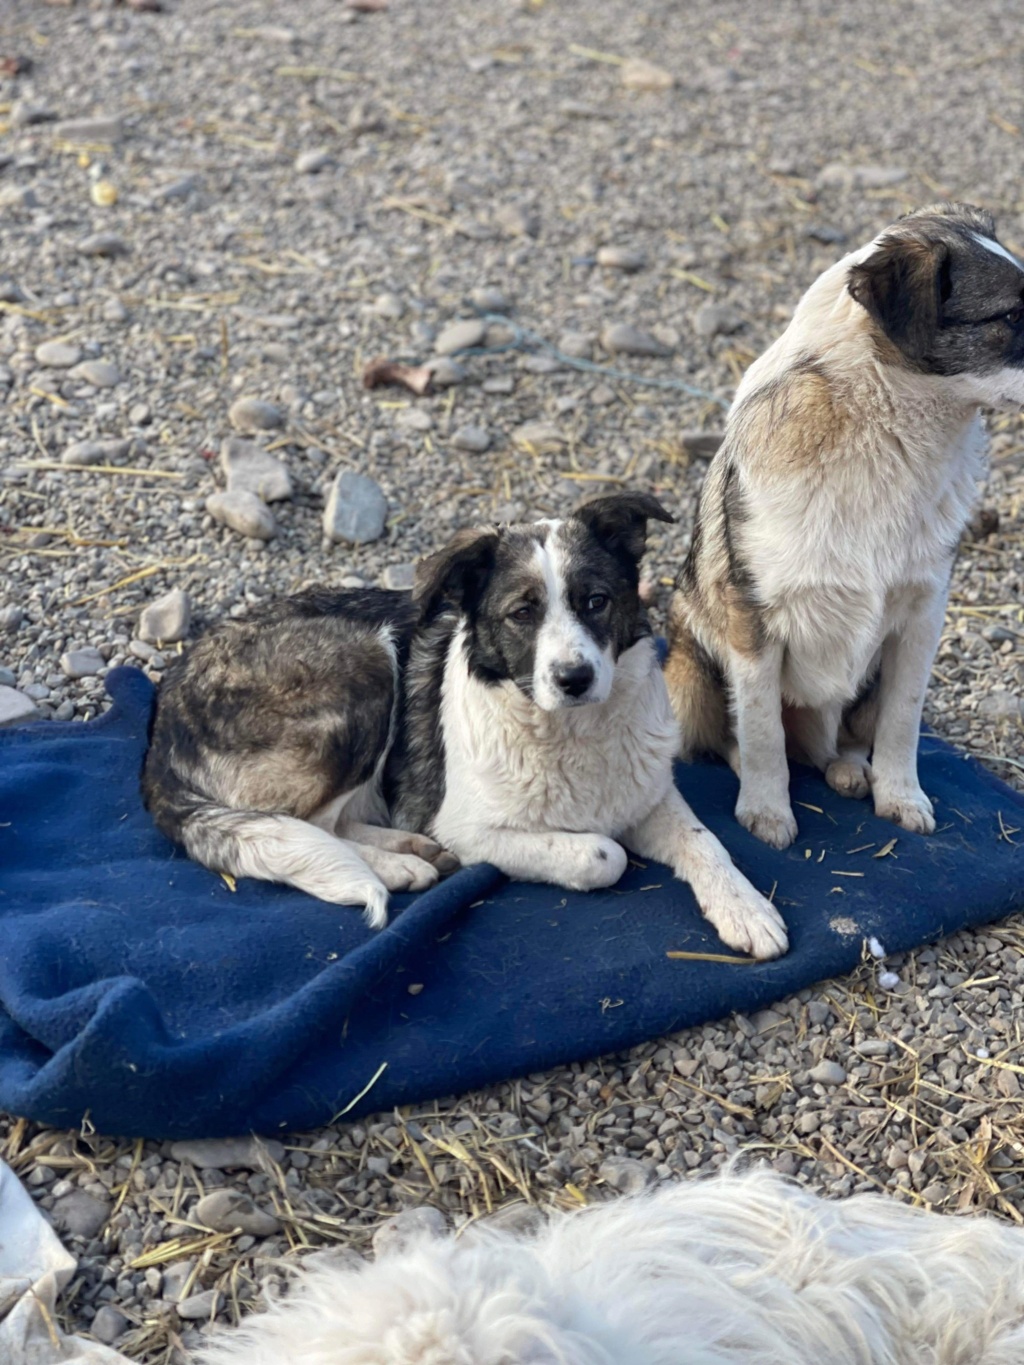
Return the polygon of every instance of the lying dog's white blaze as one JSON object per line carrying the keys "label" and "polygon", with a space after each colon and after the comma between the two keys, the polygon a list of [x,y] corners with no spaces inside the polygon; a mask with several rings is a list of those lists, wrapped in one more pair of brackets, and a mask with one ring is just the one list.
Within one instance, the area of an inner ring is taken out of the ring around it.
{"label": "lying dog's white blaze", "polygon": [[[538,706],[548,711],[606,701],[610,695],[615,667],[610,646],[602,647],[572,608],[569,599],[566,546],[561,536],[561,522],[550,522],[551,532],[535,549],[535,563],[545,591],[544,618],[534,646],[533,697]],[[585,681],[588,669],[591,680]]]}

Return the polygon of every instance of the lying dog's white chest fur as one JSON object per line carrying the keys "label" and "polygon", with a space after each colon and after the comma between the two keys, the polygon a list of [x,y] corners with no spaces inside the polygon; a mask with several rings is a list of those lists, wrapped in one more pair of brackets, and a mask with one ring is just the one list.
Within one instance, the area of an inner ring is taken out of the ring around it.
{"label": "lying dog's white chest fur", "polygon": [[489,686],[471,676],[466,664],[464,635],[459,631],[453,640],[445,667],[441,717],[446,757],[445,796],[431,827],[433,834],[457,855],[480,826],[536,831],[585,831],[615,837],[649,813],[663,797],[671,783],[672,760],[678,746],[678,731],[651,638],[642,640],[618,658],[611,694],[606,702],[553,712],[542,711],[509,682]]}

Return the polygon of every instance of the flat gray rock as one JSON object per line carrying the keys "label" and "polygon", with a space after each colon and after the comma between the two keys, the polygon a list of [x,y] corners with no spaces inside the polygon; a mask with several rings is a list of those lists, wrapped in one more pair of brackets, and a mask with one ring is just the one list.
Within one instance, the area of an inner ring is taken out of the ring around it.
{"label": "flat gray rock", "polygon": [[190,1295],[188,1298],[179,1301],[176,1305],[178,1316],[187,1321],[203,1321],[211,1319],[220,1308],[222,1301],[222,1295],[215,1288]]}
{"label": "flat gray rock", "polygon": [[69,465],[114,465],[125,459],[130,452],[132,443],[129,438],[106,440],[89,440],[72,442],[61,454],[61,463]]}
{"label": "flat gray rock", "polygon": [[24,619],[23,609],[15,605],[0,608],[0,633],[13,633],[19,629]]}
{"label": "flat gray rock", "polygon": [[150,644],[179,642],[187,637],[191,619],[191,605],[187,594],[181,589],[175,588],[148,605],[141,613],[138,632],[141,641]]}
{"label": "flat gray rock", "polygon": [[98,359],[84,361],[74,367],[70,372],[72,378],[83,381],[96,388],[110,388],[118,385],[121,381],[120,371],[116,365],[109,361]]}
{"label": "flat gray rock", "polygon": [[285,419],[283,411],[272,403],[250,396],[243,396],[233,403],[228,414],[232,426],[239,432],[253,432],[278,429],[283,427]]}
{"label": "flat gray rock", "polygon": [[602,267],[619,270],[628,273],[632,273],[642,270],[647,263],[647,258],[642,251],[614,245],[608,245],[599,249],[597,253],[597,263]]}
{"label": "flat gray rock", "polygon": [[79,347],[70,343],[55,340],[42,343],[36,347],[34,354],[38,363],[48,368],[72,368],[80,362],[82,353]]}
{"label": "flat gray rock", "polygon": [[276,520],[264,501],[254,493],[246,491],[226,491],[213,494],[206,501],[206,510],[216,520],[247,537],[263,540],[271,540],[277,533]]}
{"label": "flat gray rock", "polygon": [[627,323],[614,323],[605,326],[601,334],[601,343],[604,349],[610,353],[643,356],[668,356],[672,351],[649,332]]}
{"label": "flat gray rock", "polygon": [[214,1231],[227,1233],[237,1229],[243,1233],[256,1237],[264,1237],[273,1235],[281,1230],[281,1223],[276,1217],[256,1207],[252,1198],[246,1192],[228,1188],[221,1188],[211,1192],[199,1200],[194,1211],[195,1220]]}
{"label": "flat gray rock", "polygon": [[181,1140],[172,1144],[171,1155],[175,1161],[189,1161],[195,1168],[220,1170],[243,1169],[260,1172],[264,1167],[263,1152],[271,1161],[279,1163],[285,1156],[285,1149],[279,1142],[270,1139],[263,1141],[251,1136],[242,1136],[234,1138]]}
{"label": "flat gray rock", "polygon": [[379,485],[370,477],[345,470],[337,475],[331,489],[324,512],[324,533],[330,541],[357,544],[369,543],[380,538],[384,533],[388,509],[387,500]]}
{"label": "flat gray rock", "polygon": [[465,319],[448,325],[439,334],[434,344],[436,355],[451,355],[460,351],[479,346],[486,336],[487,325],[482,319]]}
{"label": "flat gray rock", "polygon": [[473,453],[483,453],[488,449],[491,443],[490,433],[482,426],[468,424],[456,429],[450,439],[452,445],[458,449]]}
{"label": "flat gray rock", "polygon": [[709,340],[716,335],[730,335],[744,326],[745,319],[737,310],[726,304],[709,302],[698,308],[694,321],[695,329],[699,336]]}
{"label": "flat gray rock", "polygon": [[128,1319],[124,1315],[108,1304],[104,1304],[97,1310],[90,1329],[94,1337],[103,1344],[112,1345],[127,1329],[129,1325]]}
{"label": "flat gray rock", "polygon": [[10,686],[0,684],[0,727],[16,724],[35,719],[40,719],[42,715],[30,697]]}
{"label": "flat gray rock", "polygon": [[73,679],[96,676],[107,669],[107,663],[100,651],[92,646],[68,651],[61,656],[60,667],[66,676]]}
{"label": "flat gray rock", "polygon": [[293,497],[293,487],[289,473],[283,462],[251,442],[234,437],[224,440],[221,450],[221,465],[227,477],[228,492],[244,491],[255,494],[265,502],[288,500]]}
{"label": "flat gray rock", "polygon": [[89,235],[78,242],[75,247],[79,254],[89,257],[113,258],[131,253],[131,247],[125,239],[114,233],[97,232]]}
{"label": "flat gray rock", "polygon": [[70,1236],[90,1240],[100,1232],[110,1215],[111,1205],[106,1201],[98,1199],[82,1190],[76,1189],[55,1200],[52,1211],[52,1217],[57,1230]]}

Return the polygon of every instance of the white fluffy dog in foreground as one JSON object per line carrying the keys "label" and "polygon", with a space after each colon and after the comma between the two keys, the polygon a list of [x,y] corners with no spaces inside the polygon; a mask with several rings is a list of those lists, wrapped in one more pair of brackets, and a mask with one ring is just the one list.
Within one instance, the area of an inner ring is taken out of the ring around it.
{"label": "white fluffy dog in foreground", "polygon": [[421,1238],[361,1269],[327,1264],[302,1272],[291,1296],[206,1347],[200,1365],[1020,1365],[1024,1360],[1024,1233],[984,1218],[956,1218],[926,1213],[871,1194],[831,1203],[764,1170],[675,1185],[566,1216],[556,1216],[534,1237],[476,1226],[458,1238]]}

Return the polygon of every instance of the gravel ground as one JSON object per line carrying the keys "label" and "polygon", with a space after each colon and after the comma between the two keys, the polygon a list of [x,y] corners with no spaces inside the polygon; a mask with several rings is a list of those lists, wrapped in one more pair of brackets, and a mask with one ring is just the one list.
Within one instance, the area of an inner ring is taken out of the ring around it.
{"label": "gravel ground", "polygon": [[[140,624],[143,608],[175,590],[188,594],[192,628],[313,580],[407,583],[411,561],[468,520],[559,514],[582,495],[627,481],[660,492],[680,521],[652,535],[652,569],[663,591],[688,542],[690,515],[726,401],[745,365],[782,329],[801,290],[840,253],[913,205],[950,195],[990,206],[1009,245],[1024,248],[1019,26],[1010,0],[904,6],[820,0],[560,3],[556,0],[395,0],[379,13],[333,0],[169,0],[165,7],[5,0],[0,36],[0,388],[0,709],[86,719],[103,707],[102,671],[127,660],[158,676],[182,626],[180,597]],[[420,1110],[224,1152],[54,1132],[0,1117],[0,1145],[82,1259],[64,1316],[141,1361],[181,1361],[208,1325],[281,1290],[287,1257],[308,1247],[365,1248],[395,1212],[429,1203],[457,1222],[515,1203],[566,1206],[718,1164],[745,1148],[832,1195],[873,1186],[945,1210],[989,1209],[1020,1222],[1024,1137],[1020,1095],[1024,927],[1014,920],[859,972],[762,1012]],[[1022,787],[1024,424],[1005,415],[993,420],[993,469],[972,537],[961,555],[926,716],[933,725]],[[363,365],[382,354],[415,364],[467,343],[478,348],[436,366],[433,395],[361,387]]]}

